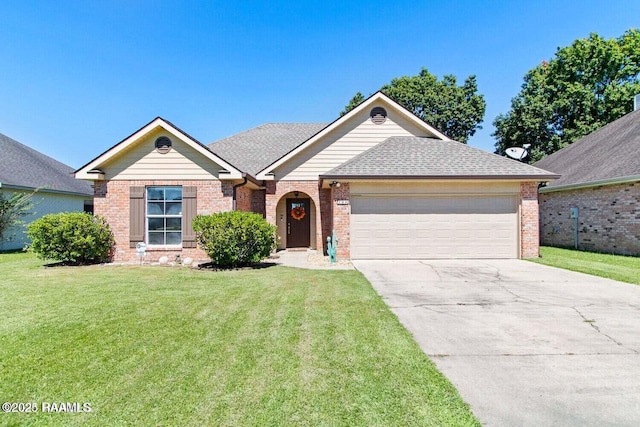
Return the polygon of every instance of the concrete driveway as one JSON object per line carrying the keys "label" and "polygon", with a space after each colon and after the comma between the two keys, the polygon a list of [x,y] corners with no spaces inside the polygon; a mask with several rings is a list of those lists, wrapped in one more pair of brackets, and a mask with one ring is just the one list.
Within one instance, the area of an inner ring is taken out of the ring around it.
{"label": "concrete driveway", "polygon": [[359,261],[352,262],[367,278],[438,368],[449,378],[484,425],[493,426],[606,426],[640,426],[640,287],[518,260]]}

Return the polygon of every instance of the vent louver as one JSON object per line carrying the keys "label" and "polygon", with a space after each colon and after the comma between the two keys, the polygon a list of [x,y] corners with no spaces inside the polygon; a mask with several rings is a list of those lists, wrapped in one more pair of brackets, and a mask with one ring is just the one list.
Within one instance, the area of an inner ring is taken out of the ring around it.
{"label": "vent louver", "polygon": [[385,122],[386,121],[387,113],[385,109],[381,107],[376,107],[371,110],[370,115],[371,121],[375,124],[379,125]]}
{"label": "vent louver", "polygon": [[167,137],[166,136],[162,136],[158,138],[157,138],[155,142],[155,147],[158,152],[162,154],[164,154],[168,153],[171,149],[172,144],[171,140]]}

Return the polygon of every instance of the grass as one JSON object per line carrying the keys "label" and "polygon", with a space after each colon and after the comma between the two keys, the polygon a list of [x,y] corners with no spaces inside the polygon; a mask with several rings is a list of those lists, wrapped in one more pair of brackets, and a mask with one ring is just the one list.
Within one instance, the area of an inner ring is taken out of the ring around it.
{"label": "grass", "polygon": [[541,257],[536,259],[529,259],[529,261],[593,275],[634,284],[640,284],[640,257],[635,257],[597,253],[585,252],[568,249],[564,249],[551,247],[541,247],[540,250]]}
{"label": "grass", "polygon": [[0,402],[89,402],[90,413],[0,414],[0,425],[220,425],[301,426],[480,425],[451,384],[437,370],[360,273],[353,271],[311,271],[281,267],[256,270],[213,272],[174,267],[104,266],[46,268],[30,254],[0,254]]}

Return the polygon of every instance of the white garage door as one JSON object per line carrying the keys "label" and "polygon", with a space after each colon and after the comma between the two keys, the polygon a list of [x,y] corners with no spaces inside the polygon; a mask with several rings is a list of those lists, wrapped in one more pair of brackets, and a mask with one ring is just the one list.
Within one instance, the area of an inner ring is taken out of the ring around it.
{"label": "white garage door", "polygon": [[402,196],[371,196],[352,196],[351,201],[351,258],[356,259],[408,259],[431,258],[518,258],[518,235],[517,198],[513,196],[460,196],[456,197],[434,196],[412,197]]}

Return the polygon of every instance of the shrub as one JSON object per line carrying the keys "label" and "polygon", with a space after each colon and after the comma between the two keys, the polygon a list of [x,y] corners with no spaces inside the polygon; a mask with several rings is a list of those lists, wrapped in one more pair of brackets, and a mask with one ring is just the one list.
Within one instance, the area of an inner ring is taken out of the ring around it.
{"label": "shrub", "polygon": [[39,258],[55,260],[75,264],[84,264],[106,262],[110,260],[112,255],[115,241],[112,233],[104,218],[81,212],[68,213],[48,214],[32,222],[27,228],[27,234],[32,242],[29,249],[36,254]]}
{"label": "shrub", "polygon": [[275,247],[275,241],[276,227],[270,224],[259,214],[236,211],[212,214],[205,216],[200,215],[195,217],[193,221],[193,227],[199,243],[215,265],[224,268],[241,266],[260,261],[269,255]]}

